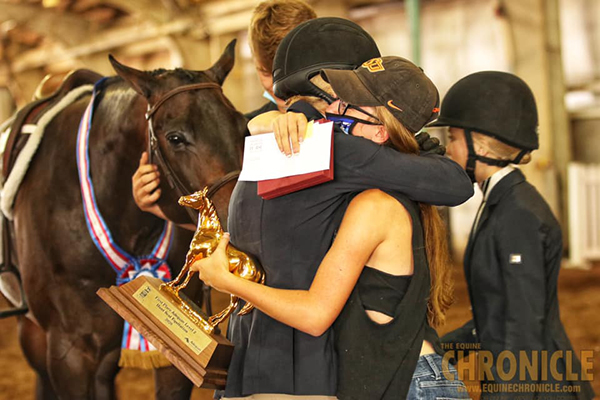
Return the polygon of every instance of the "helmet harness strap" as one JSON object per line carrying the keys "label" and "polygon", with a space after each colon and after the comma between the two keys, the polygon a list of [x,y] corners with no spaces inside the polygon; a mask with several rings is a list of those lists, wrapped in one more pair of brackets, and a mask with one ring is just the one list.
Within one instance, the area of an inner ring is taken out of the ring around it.
{"label": "helmet harness strap", "polygon": [[475,168],[476,164],[477,156],[474,149],[472,137],[470,129],[464,129],[464,133],[467,145],[468,155],[466,169],[467,174],[473,183],[477,182],[476,181],[475,174]]}
{"label": "helmet harness strap", "polygon": [[328,103],[326,104],[331,104],[336,101],[336,99],[328,93],[322,89],[320,88],[308,79],[308,83],[311,87],[312,86],[313,91],[312,89],[313,94],[325,101]]}
{"label": "helmet harness strap", "polygon": [[523,157],[531,151],[529,150],[523,149],[511,162],[515,164],[519,164]]}
{"label": "helmet harness strap", "polygon": [[531,151],[524,149],[519,152],[519,154],[512,160],[503,160],[495,159],[479,155],[475,153],[472,137],[472,130],[464,128],[464,132],[467,145],[468,155],[466,170],[467,173],[472,182],[476,183],[475,172],[476,161],[480,161],[486,164],[500,167],[504,167],[511,163],[519,164],[523,157]]}

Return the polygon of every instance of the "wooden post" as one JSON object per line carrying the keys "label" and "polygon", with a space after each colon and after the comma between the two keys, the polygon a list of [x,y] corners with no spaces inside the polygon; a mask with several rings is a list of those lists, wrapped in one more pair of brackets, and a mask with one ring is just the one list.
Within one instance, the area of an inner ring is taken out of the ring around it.
{"label": "wooden post", "polygon": [[571,144],[567,112],[564,103],[565,86],[562,71],[560,36],[558,17],[558,0],[504,0],[502,10],[511,31],[513,55],[509,59],[513,61],[512,71],[527,82],[534,93],[538,108],[540,135],[540,149],[534,153],[533,162],[523,168],[532,184],[534,184],[550,205],[563,227],[563,235],[567,236],[566,173],[567,164],[571,157]]}

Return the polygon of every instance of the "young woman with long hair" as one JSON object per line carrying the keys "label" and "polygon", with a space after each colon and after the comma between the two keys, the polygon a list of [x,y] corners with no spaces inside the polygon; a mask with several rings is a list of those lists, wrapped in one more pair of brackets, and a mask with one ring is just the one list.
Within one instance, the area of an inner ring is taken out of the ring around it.
{"label": "young woman with long hair", "polygon": [[[270,287],[257,284],[241,279],[229,273],[225,250],[229,239],[227,235],[210,258],[195,262],[191,268],[199,271],[200,279],[218,290],[240,296],[271,317],[294,328],[314,336],[319,336],[335,323],[335,340],[339,363],[337,396],[341,399],[371,399],[422,398],[429,395],[454,398],[469,398],[453,367],[442,362],[442,358],[436,351],[439,340],[433,328],[443,323],[445,313],[451,302],[451,288],[445,228],[434,206],[415,203],[399,193],[372,189],[358,194],[351,200],[331,248],[322,261],[309,291]],[[418,147],[414,135],[437,115],[439,96],[436,88],[420,69],[408,61],[398,57],[385,57],[372,60],[354,70],[326,70],[323,75],[330,83],[338,99],[329,106],[327,115],[358,140],[366,139],[408,153],[418,153]],[[403,171],[388,171],[393,174]]]}

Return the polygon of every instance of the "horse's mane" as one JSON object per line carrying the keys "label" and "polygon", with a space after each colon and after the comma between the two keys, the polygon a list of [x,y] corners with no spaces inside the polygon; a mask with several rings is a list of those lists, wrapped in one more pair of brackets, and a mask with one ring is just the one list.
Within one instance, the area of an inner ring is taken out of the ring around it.
{"label": "horse's mane", "polygon": [[[198,82],[200,76],[205,75],[203,72],[184,69],[183,68],[169,69],[160,68],[150,71],[146,71],[150,76],[157,77],[164,74],[169,73],[174,75],[179,78],[182,82],[186,84],[190,84]],[[105,85],[110,85],[115,84],[119,82],[123,82],[123,79],[117,75],[109,77],[105,82]]]}
{"label": "horse's mane", "polygon": [[188,81],[188,83],[192,83],[198,80],[198,72],[180,68],[170,70],[161,68],[160,69],[156,69],[152,71],[148,71],[151,76],[158,76],[164,73],[173,73],[183,79]]}

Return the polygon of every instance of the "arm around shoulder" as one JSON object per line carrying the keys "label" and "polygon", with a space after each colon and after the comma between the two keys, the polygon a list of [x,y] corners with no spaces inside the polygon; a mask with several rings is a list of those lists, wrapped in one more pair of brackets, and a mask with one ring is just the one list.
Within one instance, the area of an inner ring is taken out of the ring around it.
{"label": "arm around shoulder", "polygon": [[466,173],[458,164],[446,157],[433,154],[421,156],[399,152],[391,148],[379,145],[362,138],[352,137],[336,133],[334,147],[334,156],[336,180],[344,182],[348,185],[348,190],[356,191],[371,188],[399,191],[415,201],[436,205],[454,206],[462,203],[473,195],[473,185]]}
{"label": "arm around shoulder", "polygon": [[273,132],[272,124],[274,120],[283,114],[279,111],[274,110],[260,114],[250,120],[247,125],[249,131],[251,135],[263,134]]}

